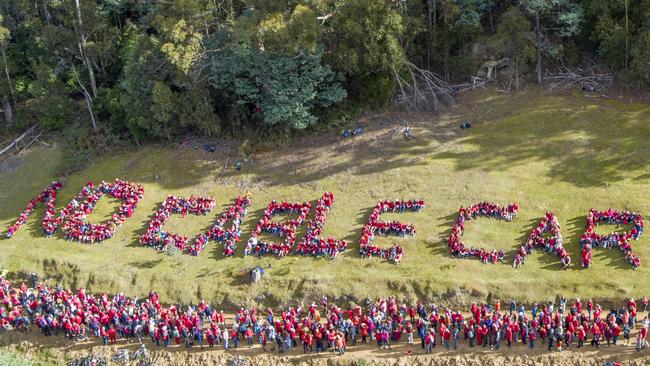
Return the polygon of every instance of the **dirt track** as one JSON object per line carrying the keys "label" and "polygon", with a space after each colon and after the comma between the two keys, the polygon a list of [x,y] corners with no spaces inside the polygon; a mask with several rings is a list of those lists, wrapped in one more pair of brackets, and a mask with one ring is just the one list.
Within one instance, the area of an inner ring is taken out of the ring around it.
{"label": "dirt track", "polygon": [[[477,347],[469,349],[466,343],[461,341],[459,351],[447,351],[441,346],[436,347],[431,355],[424,354],[418,344],[410,346],[400,342],[390,350],[378,351],[374,343],[348,347],[348,352],[343,356],[327,353],[303,354],[302,349],[295,349],[285,356],[280,356],[276,353],[263,353],[258,345],[251,350],[240,345],[240,349],[226,353],[220,345],[211,351],[206,347],[202,350],[196,347],[191,350],[176,346],[170,347],[168,352],[147,343],[154,355],[155,365],[160,366],[193,365],[234,365],[231,360],[242,355],[245,361],[237,366],[261,366],[285,364],[290,365],[333,366],[341,365],[416,366],[432,365],[449,366],[455,365],[466,366],[488,365],[493,366],[520,365],[538,366],[547,365],[561,366],[578,365],[602,365],[607,361],[618,361],[626,365],[645,366],[650,364],[650,354],[647,350],[642,352],[635,352],[633,347],[614,346],[609,348],[605,345],[598,350],[587,346],[581,350],[572,349],[561,352],[548,352],[546,346],[538,342],[533,352],[521,344],[515,345],[510,349],[504,348],[497,351]],[[96,342],[74,343],[60,337],[45,337],[38,335],[7,332],[0,336],[0,344],[22,351],[28,356],[43,348],[47,348],[50,354],[54,355],[60,364],[64,364],[66,359],[85,356],[91,353],[105,356],[109,359],[117,349],[127,346],[122,340],[117,346],[99,347]],[[130,344],[129,348],[136,349],[136,345]]]}

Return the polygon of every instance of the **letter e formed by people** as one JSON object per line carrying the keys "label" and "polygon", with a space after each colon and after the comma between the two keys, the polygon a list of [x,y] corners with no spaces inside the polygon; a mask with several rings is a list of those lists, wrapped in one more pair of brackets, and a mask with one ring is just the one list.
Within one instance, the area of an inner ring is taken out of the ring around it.
{"label": "letter e formed by people", "polygon": [[404,224],[397,221],[385,222],[379,221],[379,216],[383,213],[391,212],[394,213],[403,213],[406,211],[419,212],[424,208],[425,204],[423,200],[395,201],[379,201],[370,214],[368,222],[362,229],[362,235],[360,239],[360,257],[369,258],[373,256],[377,256],[390,261],[396,264],[400,261],[404,253],[402,247],[396,244],[392,247],[388,249],[381,248],[373,244],[375,238],[375,234],[382,236],[395,235],[403,237],[415,235],[415,226],[411,224]]}

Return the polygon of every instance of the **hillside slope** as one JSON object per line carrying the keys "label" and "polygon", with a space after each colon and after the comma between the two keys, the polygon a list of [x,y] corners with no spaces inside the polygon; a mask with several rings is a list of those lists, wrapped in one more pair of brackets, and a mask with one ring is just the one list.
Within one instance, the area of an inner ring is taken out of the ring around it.
{"label": "hillside slope", "polygon": [[[146,194],[133,216],[104,244],[80,244],[67,242],[60,234],[47,239],[39,229],[43,208],[36,209],[27,225],[12,238],[0,240],[0,266],[12,271],[35,271],[71,287],[86,287],[93,291],[122,292],[140,296],[155,288],[165,301],[190,302],[205,298],[222,305],[259,302],[266,305],[311,301],[323,295],[352,300],[393,294],[461,303],[477,298],[517,298],[528,302],[554,298],[558,294],[609,299],[650,294],[650,235],[632,243],[643,264],[634,272],[618,249],[594,251],[594,265],[588,270],[579,269],[579,240],[589,208],[629,208],[650,217],[650,203],[646,197],[650,184],[650,106],[574,95],[548,96],[529,89],[511,96],[491,91],[469,93],[441,116],[392,112],[363,117],[358,123],[366,129],[362,135],[342,140],[336,133],[297,141],[292,145],[254,157],[253,164],[239,171],[229,168],[236,157],[228,153],[209,153],[199,149],[150,146],[104,158],[92,166],[67,178],[56,207],[63,207],[85,182],[120,178],[144,184]],[[338,198],[322,233],[351,241],[350,250],[334,260],[292,256],[283,259],[243,257],[243,248],[251,230],[270,200],[315,201],[326,191],[333,191]],[[248,190],[252,195],[253,204],[244,223],[243,239],[234,258],[223,258],[219,244],[212,242],[198,258],[183,254],[170,256],[139,245],[138,240],[151,217],[168,194],[187,196],[194,194],[210,195],[217,200],[217,209],[205,217],[172,217],[166,228],[192,237],[209,227],[233,199]],[[54,168],[61,155],[60,149],[40,147],[0,167],[0,228],[7,229],[29,201],[54,179]],[[388,246],[400,241],[406,252],[399,266],[378,259],[362,260],[357,252],[361,229],[375,203],[382,198],[423,198],[427,205],[423,212],[381,216],[384,221],[394,219],[415,224],[418,234],[412,238],[379,238],[377,244]],[[520,217],[509,223],[485,219],[469,222],[464,238],[467,243],[506,250],[506,264],[488,265],[475,260],[450,259],[445,243],[459,207],[487,200],[502,204],[520,202]],[[558,216],[567,247],[575,262],[569,270],[561,271],[557,257],[538,252],[529,257],[522,269],[512,269],[513,254],[548,209]],[[106,219],[116,208],[115,202],[104,198],[90,218],[94,222]],[[258,264],[266,268],[269,276],[256,286],[249,285],[247,271]],[[399,131],[408,123],[417,137],[407,141]],[[457,125],[466,120],[474,127],[461,131]]]}

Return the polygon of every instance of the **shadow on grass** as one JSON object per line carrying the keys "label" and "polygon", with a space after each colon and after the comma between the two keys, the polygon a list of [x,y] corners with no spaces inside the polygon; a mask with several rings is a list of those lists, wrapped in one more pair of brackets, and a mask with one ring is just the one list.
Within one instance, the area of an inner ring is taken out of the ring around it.
{"label": "shadow on grass", "polygon": [[352,230],[341,240],[346,240],[348,243],[348,248],[346,252],[339,254],[342,256],[352,258],[360,258],[360,240],[363,228],[368,222],[369,216],[373,212],[375,205],[363,208],[360,208],[354,220],[355,225],[354,225],[357,229]]}
{"label": "shadow on grass", "polygon": [[[432,140],[436,140],[439,131],[433,128],[430,122],[422,125],[423,134],[411,140],[406,140],[399,131],[399,127],[388,129],[378,121],[382,119],[391,119],[393,124],[397,123],[397,114],[374,116],[368,124],[364,125],[364,134],[356,138],[342,140],[337,134],[330,133],[323,136],[306,139],[302,142],[296,142],[296,147],[291,149],[290,158],[281,159],[254,171],[259,179],[270,182],[274,185],[285,186],[316,181],[334,175],[345,172],[350,172],[354,175],[361,176],[407,167],[426,164],[423,159],[432,152],[429,146]],[[330,156],[323,156],[323,151],[313,149],[313,146],[329,146]],[[290,152],[285,150],[277,154],[286,156]],[[314,144],[312,140],[322,140],[323,144]],[[337,158],[340,156],[350,156],[344,160]],[[282,180],[278,180],[278,173],[281,173]],[[420,124],[413,122],[412,126]]]}
{"label": "shadow on grass", "polygon": [[[624,174],[644,170],[650,154],[650,143],[648,139],[650,128],[644,121],[650,118],[650,108],[626,108],[601,103],[595,107],[596,102],[572,97],[550,100],[548,105],[542,106],[523,101],[518,109],[491,124],[473,127],[463,140],[462,144],[473,147],[468,150],[455,149],[434,154],[435,159],[452,159],[455,163],[456,169],[462,171],[475,169],[493,171],[508,169],[532,161],[550,163],[549,178],[570,183],[578,187],[596,187],[625,178]],[[647,179],[647,174],[637,178]]]}
{"label": "shadow on grass", "polygon": [[[527,256],[529,258],[533,256],[537,257],[540,264],[539,268],[545,270],[556,271],[562,269],[562,264],[560,259],[554,252],[550,253],[541,249],[535,249],[531,254]],[[529,220],[524,230],[520,232],[521,236],[517,240],[517,244],[510,259],[511,264],[514,259],[514,253],[522,246],[526,244],[531,233],[544,218],[545,217],[537,217]],[[552,234],[547,232],[542,235],[543,238],[550,238]],[[574,268],[573,264],[567,269],[570,270]],[[573,261],[575,260],[572,254],[569,254]],[[563,237],[565,241],[564,245],[566,248],[566,238]],[[524,261],[524,266],[526,265]]]}
{"label": "shadow on grass", "polygon": [[445,231],[439,234],[438,240],[434,241],[426,241],[426,246],[432,250],[432,254],[436,256],[442,256],[454,259],[456,259],[450,255],[450,252],[448,246],[448,240],[451,235],[453,226],[456,222],[458,217],[458,212],[453,213],[445,216],[440,217],[436,220],[444,222]]}
{"label": "shadow on grass", "polygon": [[139,241],[140,236],[144,235],[148,231],[149,224],[154,217],[159,208],[161,208],[164,201],[159,201],[154,204],[151,213],[143,220],[137,225],[137,229],[132,232],[131,240],[126,246],[130,248],[142,248],[143,246]]}
{"label": "shadow on grass", "polygon": [[[509,104],[516,107],[493,113],[489,123],[477,123],[474,128],[460,133],[456,124],[442,125],[430,122],[431,116],[414,116],[397,113],[387,113],[366,118],[364,135],[349,139],[341,139],[337,132],[299,138],[291,145],[260,158],[253,166],[237,171],[231,166],[237,149],[225,149],[223,154],[217,155],[194,149],[166,149],[154,146],[130,151],[116,157],[117,162],[106,166],[102,164],[83,172],[85,178],[97,181],[119,177],[137,182],[157,184],[164,188],[175,189],[194,186],[209,176],[219,176],[219,181],[230,180],[249,174],[270,185],[283,186],[306,184],[343,172],[359,176],[419,165],[427,165],[427,159],[452,160],[457,171],[475,170],[500,171],[535,161],[549,164],[548,177],[582,187],[595,187],[624,178],[624,173],[632,173],[645,169],[650,153],[650,125],[641,122],[650,118],[650,107],[618,106],[572,96],[562,97],[533,96],[523,93],[509,96]],[[405,140],[399,131],[406,122],[419,131],[415,139]],[[79,189],[68,185],[61,192],[61,202],[67,202]],[[467,147],[472,149],[437,149],[430,146],[432,142],[449,142],[452,146]],[[495,107],[488,102],[473,107],[490,112]],[[647,180],[650,174],[640,174],[636,179]],[[465,111],[460,114],[471,119],[472,112]],[[26,195],[25,202],[32,196],[39,192],[31,192]],[[326,147],[329,155],[317,147]],[[9,217],[19,213],[6,212]]]}
{"label": "shadow on grass", "polygon": [[163,260],[162,258],[156,260],[152,260],[134,261],[129,263],[129,266],[140,269],[151,269],[155,267],[160,264]]}

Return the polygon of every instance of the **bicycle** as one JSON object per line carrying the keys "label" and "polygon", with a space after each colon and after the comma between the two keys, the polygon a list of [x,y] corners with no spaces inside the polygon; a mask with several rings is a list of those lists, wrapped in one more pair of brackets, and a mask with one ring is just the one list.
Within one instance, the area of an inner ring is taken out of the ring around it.
{"label": "bicycle", "polygon": [[247,360],[242,356],[236,356],[238,357],[234,357],[228,360],[227,365],[230,366],[247,366],[248,364]]}
{"label": "bicycle", "polygon": [[146,360],[150,358],[150,354],[145,345],[143,343],[141,347],[141,348],[132,352],[131,356],[131,360]]}
{"label": "bicycle", "polygon": [[86,357],[85,362],[83,366],[108,366],[108,362],[106,358],[102,356],[97,356],[94,355]]}
{"label": "bicycle", "polygon": [[123,363],[125,364],[129,362],[130,358],[130,353],[128,349],[119,349],[112,357],[112,361],[116,363]]}
{"label": "bicycle", "polygon": [[108,366],[108,362],[106,358],[102,356],[90,355],[88,356],[82,357],[71,360],[69,363],[70,366]]}

